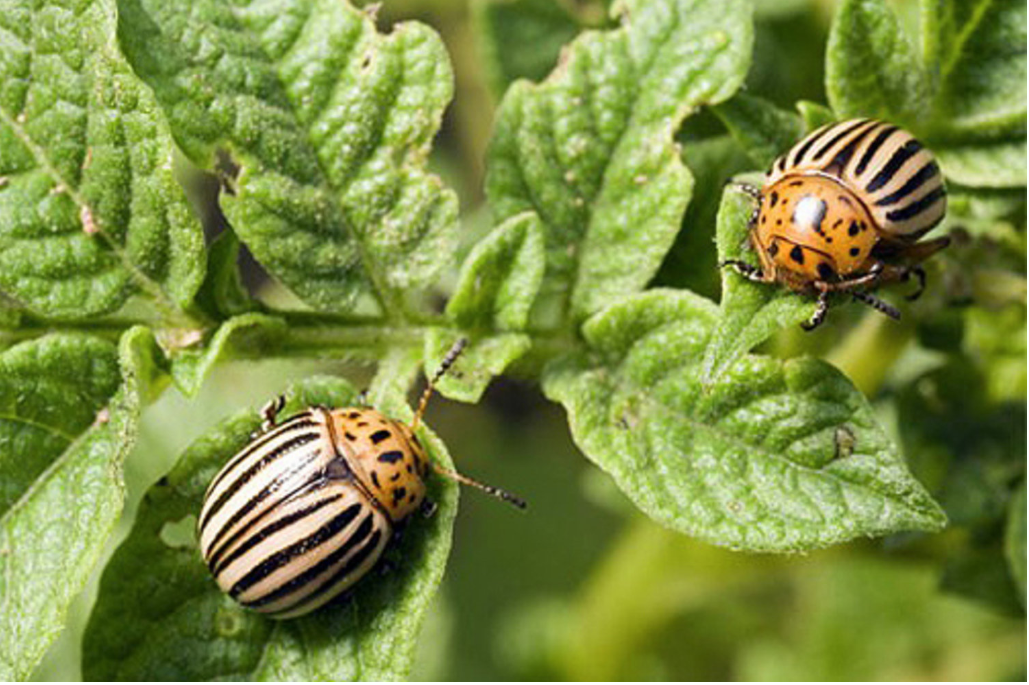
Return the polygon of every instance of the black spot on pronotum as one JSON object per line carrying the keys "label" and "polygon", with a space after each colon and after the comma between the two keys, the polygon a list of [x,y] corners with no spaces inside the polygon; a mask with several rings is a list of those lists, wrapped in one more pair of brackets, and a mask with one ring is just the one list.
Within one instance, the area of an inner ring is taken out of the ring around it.
{"label": "black spot on pronotum", "polygon": [[400,451],[394,450],[380,454],[377,458],[379,462],[393,464],[403,459],[403,453]]}
{"label": "black spot on pronotum", "polygon": [[857,222],[852,221],[848,229],[848,235],[853,237],[859,233],[859,227]]}
{"label": "black spot on pronotum", "polygon": [[779,197],[776,191],[772,191],[770,195],[770,207],[775,207],[779,199]]}
{"label": "black spot on pronotum", "polygon": [[374,485],[377,489],[381,489],[381,485],[376,471],[371,469],[370,476],[371,474],[371,479]]}
{"label": "black spot on pronotum", "polygon": [[796,263],[800,265],[804,265],[804,257],[802,249],[798,246],[794,246],[789,255],[792,260]]}
{"label": "black spot on pronotum", "polygon": [[851,247],[849,251],[850,255],[855,257],[859,255],[861,250],[857,247]]}
{"label": "black spot on pronotum", "polygon": [[405,487],[397,487],[392,490],[391,497],[392,495],[393,504],[395,505],[407,495],[407,491]]}
{"label": "black spot on pronotum", "polygon": [[822,262],[817,265],[817,270],[820,277],[823,281],[828,281],[833,279],[836,275],[834,271],[830,265],[824,262]]}
{"label": "black spot on pronotum", "polygon": [[356,436],[349,432],[345,432],[344,435],[345,439],[351,442],[353,442],[357,440]]}
{"label": "black spot on pronotum", "polygon": [[773,257],[777,255],[779,251],[778,243],[774,242],[767,248],[768,255]]}
{"label": "black spot on pronotum", "polygon": [[391,434],[390,431],[384,429],[374,432],[370,437],[371,441],[376,445],[390,438]]}
{"label": "black spot on pronotum", "polygon": [[348,414],[348,418],[352,420],[355,420],[361,417],[361,413],[356,411],[353,411]]}

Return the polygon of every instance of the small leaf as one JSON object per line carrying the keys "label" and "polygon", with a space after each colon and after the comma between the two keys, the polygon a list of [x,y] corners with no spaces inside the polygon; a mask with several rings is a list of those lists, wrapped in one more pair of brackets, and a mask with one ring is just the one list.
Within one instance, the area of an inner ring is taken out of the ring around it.
{"label": "small leaf", "polygon": [[[445,311],[457,327],[471,336],[470,344],[451,371],[441,379],[437,389],[445,396],[465,402],[477,402],[491,379],[528,350],[531,344],[529,336],[515,332],[524,329],[542,279],[545,259],[543,234],[537,217],[531,212],[510,218],[474,247],[463,265],[456,290]],[[425,339],[425,373],[431,378],[442,359],[459,336],[453,329],[432,329]]]}
{"label": "small leaf", "polygon": [[278,318],[258,313],[249,313],[234,317],[222,323],[208,343],[199,349],[188,348],[172,353],[171,375],[177,387],[186,395],[192,397],[198,392],[205,378],[217,362],[231,359],[233,349],[264,349],[271,346],[271,341],[280,336],[286,326],[285,322]]}
{"label": "small leaf", "polygon": [[683,119],[702,105],[724,101],[740,86],[748,65],[752,39],[749,4],[735,0],[666,0],[647,2],[632,0],[618,5],[624,27],[606,32],[586,32],[568,47],[558,68],[539,86],[519,81],[509,89],[499,109],[488,161],[487,192],[497,220],[504,220],[526,211],[536,211],[546,228],[548,271],[543,294],[560,302],[558,315],[581,319],[610,302],[643,287],[655,273],[677,234],[693,181],[681,160],[673,137]]}
{"label": "small leaf", "polygon": [[[532,344],[530,336],[519,333],[502,333],[479,339],[473,339],[451,370],[437,384],[438,391],[446,397],[463,402],[477,403],[494,376],[500,375],[511,364],[527,352]],[[454,333],[451,329],[436,329],[431,330],[425,339],[425,373],[430,376],[439,368],[440,362],[456,341]]]}
{"label": "small leaf", "polygon": [[[92,680],[188,680],[240,678],[250,680],[402,680],[410,670],[416,639],[429,602],[439,584],[449,550],[451,530],[456,508],[456,486],[430,478],[430,497],[440,505],[432,519],[412,521],[399,542],[385,552],[395,568],[387,574],[374,570],[347,597],[304,617],[277,622],[241,608],[218,589],[199,556],[195,540],[172,540],[169,531],[184,524],[191,531],[207,485],[224,463],[245,444],[261,420],[255,408],[226,420],[189,448],[172,471],[146,494],[130,536],[116,551],[101,580],[99,597],[84,638],[84,676]],[[305,380],[288,391],[290,402],[284,415],[309,405],[348,406],[357,395],[346,381],[324,377]],[[432,456],[448,468],[451,464],[441,443],[425,430]]]}
{"label": "small leaf", "polygon": [[457,195],[424,169],[430,146],[454,87],[448,56],[436,32],[418,23],[399,23],[387,37],[376,33],[373,18],[342,1],[221,3],[214,0],[119,0],[119,43],[138,74],[153,88],[170,121],[175,138],[195,163],[212,167],[216,149],[227,148],[239,170],[222,202],[228,219],[261,264],[309,304],[324,310],[346,310],[362,292],[376,295],[387,310],[401,309],[446,266],[456,227]]}
{"label": "small leaf", "polygon": [[63,627],[69,605],[85,585],[119,517],[123,503],[122,462],[135,440],[140,412],[156,372],[152,356],[158,352],[149,331],[140,327],[125,333],[118,351],[112,344],[82,335],[52,335],[18,345],[0,355],[0,378],[7,404],[0,426],[0,439],[7,446],[2,463],[3,498],[0,530],[0,680],[25,679]]}
{"label": "small leaf", "polygon": [[88,0],[71,7],[14,0],[0,14],[3,58],[0,62],[0,82],[5,83],[0,108],[0,287],[26,308],[48,317],[83,318],[116,310],[135,292],[144,293],[173,317],[190,302],[203,277],[203,234],[171,172],[174,145],[149,90],[140,84],[114,46],[116,16],[106,1]]}
{"label": "small leaf", "polygon": [[826,53],[826,90],[833,109],[839,117],[869,116],[912,127],[925,119],[929,111],[930,87],[923,65],[892,11],[883,0],[844,0],[834,17]]}
{"label": "small leaf", "polygon": [[755,551],[792,551],[816,548],[861,536],[883,535],[902,530],[939,530],[947,521],[942,511],[907,470],[894,445],[890,443],[865,398],[837,371],[823,362],[804,358],[785,362],[756,356],[743,357],[714,382],[705,385],[700,363],[718,315],[714,304],[686,292],[653,290],[627,299],[588,320],[582,329],[590,351],[569,354],[546,367],[544,393],[565,406],[575,441],[588,457],[613,476],[621,489],[647,514],[665,526],[715,544]]}
{"label": "small leaf", "polygon": [[[706,349],[702,365],[704,378],[712,382],[726,371],[739,358],[782,328],[799,324],[809,319],[815,307],[813,298],[799,295],[780,285],[751,282],[727,266],[722,273],[722,288],[721,313],[711,334],[711,342]],[[748,195],[729,186],[724,193],[718,216],[717,243],[720,263],[729,259],[738,259],[756,266],[760,263],[749,245],[750,220],[755,208],[755,201]]]}
{"label": "small leaf", "polygon": [[238,264],[239,240],[231,230],[226,229],[213,240],[208,249],[206,277],[197,294],[196,304],[215,320],[219,320],[250,311],[256,308],[241,280]]}
{"label": "small leaf", "polygon": [[543,234],[538,217],[530,212],[513,217],[497,228],[474,248],[463,265],[456,289],[446,308],[447,317],[466,330],[482,330],[515,331],[524,329],[528,322],[529,313],[543,276],[545,255]]}
{"label": "small leaf", "polygon": [[1005,532],[1005,552],[1010,568],[1011,575],[1022,602],[1023,610],[1026,605],[1027,575],[1027,535],[1026,516],[1027,508],[1026,483],[1024,479],[1010,501],[1007,522]]}
{"label": "small leaf", "polygon": [[837,118],[832,110],[820,104],[803,100],[796,103],[797,109],[804,123],[805,132],[810,132],[824,125],[836,122]]}
{"label": "small leaf", "polygon": [[549,73],[556,63],[562,46],[572,40],[580,30],[579,22],[562,4],[547,0],[477,0],[471,3],[472,21],[476,31],[484,66],[492,91],[499,96],[515,81],[521,79],[540,81]]}
{"label": "small leaf", "polygon": [[712,108],[732,136],[740,145],[756,165],[762,169],[770,167],[777,157],[786,151],[802,137],[803,125],[799,117],[793,113],[781,110],[771,103],[757,97],[739,93],[731,99]]}

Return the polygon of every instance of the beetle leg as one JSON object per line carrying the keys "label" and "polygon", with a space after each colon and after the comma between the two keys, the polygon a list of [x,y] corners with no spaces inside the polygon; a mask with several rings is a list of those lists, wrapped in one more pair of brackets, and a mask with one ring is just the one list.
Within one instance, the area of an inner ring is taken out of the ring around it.
{"label": "beetle leg", "polygon": [[426,498],[424,498],[420,506],[420,513],[425,518],[431,518],[435,513],[438,507],[436,503]]}
{"label": "beetle leg", "polygon": [[823,323],[828,309],[828,304],[829,290],[821,290],[818,299],[817,306],[810,319],[806,322],[801,323],[801,327],[806,331],[813,330]]}
{"label": "beetle leg", "polygon": [[751,184],[733,180],[729,180],[726,185],[731,187],[736,190],[745,194],[755,200],[760,201],[761,197],[761,189],[758,187]]}
{"label": "beetle leg", "polygon": [[884,314],[890,318],[896,320],[900,320],[901,316],[899,310],[875,296],[865,292],[856,291],[852,293],[854,299],[865,303]]}
{"label": "beetle leg", "polygon": [[725,260],[719,264],[719,268],[731,267],[739,274],[748,280],[755,282],[760,282],[764,283],[768,281],[759,267],[756,267],[741,260]]}
{"label": "beetle leg", "polygon": [[906,272],[902,279],[905,281],[909,280],[911,274],[915,275],[918,281],[918,288],[913,292],[905,296],[908,301],[913,301],[918,299],[924,291],[926,284],[926,274],[924,270],[921,266],[915,266]]}
{"label": "beetle leg", "polygon": [[275,428],[277,415],[281,412],[286,403],[286,399],[284,395],[279,395],[263,406],[260,412],[262,419],[260,430],[261,434]]}

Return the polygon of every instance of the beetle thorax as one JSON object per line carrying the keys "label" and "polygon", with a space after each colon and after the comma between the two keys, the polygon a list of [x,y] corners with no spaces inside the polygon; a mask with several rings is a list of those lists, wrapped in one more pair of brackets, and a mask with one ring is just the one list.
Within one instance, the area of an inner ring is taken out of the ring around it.
{"label": "beetle thorax", "polygon": [[332,411],[333,425],[338,452],[346,461],[352,475],[373,501],[395,523],[402,521],[421,505],[426,493],[424,478],[428,461],[424,451],[408,426],[388,418],[377,410],[366,408],[345,408]]}
{"label": "beetle thorax", "polygon": [[752,236],[764,270],[794,285],[822,281],[829,282],[860,272],[867,268],[872,249],[878,241],[879,234],[869,211],[857,196],[835,178],[820,174],[805,173],[785,176],[762,189],[760,206]]}

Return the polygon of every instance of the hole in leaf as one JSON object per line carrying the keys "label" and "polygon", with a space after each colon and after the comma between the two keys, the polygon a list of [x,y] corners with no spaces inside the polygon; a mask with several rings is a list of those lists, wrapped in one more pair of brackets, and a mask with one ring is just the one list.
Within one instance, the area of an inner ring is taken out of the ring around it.
{"label": "hole in leaf", "polygon": [[196,547],[197,543],[196,533],[197,517],[191,514],[177,521],[165,523],[160,532],[159,536],[162,542],[169,547],[174,548],[179,548]]}

